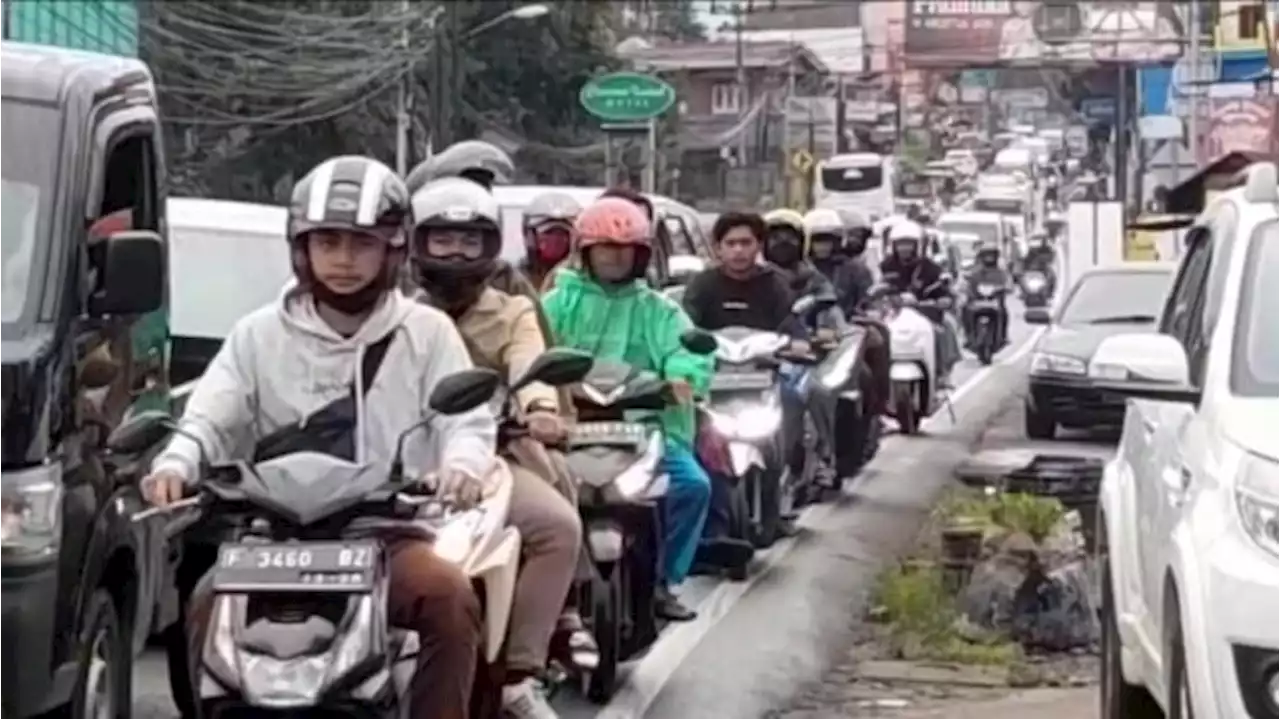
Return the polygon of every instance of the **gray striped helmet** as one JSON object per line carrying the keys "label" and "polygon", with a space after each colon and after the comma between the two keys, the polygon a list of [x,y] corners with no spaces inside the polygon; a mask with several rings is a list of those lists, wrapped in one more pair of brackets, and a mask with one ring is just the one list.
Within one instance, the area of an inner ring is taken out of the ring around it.
{"label": "gray striped helmet", "polygon": [[559,191],[550,191],[538,195],[532,199],[523,212],[523,226],[525,230],[533,230],[548,222],[559,222],[570,228],[576,218],[582,211],[582,206],[569,194]]}
{"label": "gray striped helmet", "polygon": [[314,168],[295,184],[289,207],[288,235],[291,242],[295,242],[309,232],[319,229],[332,229],[373,232],[386,237],[391,245],[398,248],[405,245],[405,230],[410,211],[410,198],[406,185],[393,170],[378,160],[362,156],[349,155],[332,158]]}

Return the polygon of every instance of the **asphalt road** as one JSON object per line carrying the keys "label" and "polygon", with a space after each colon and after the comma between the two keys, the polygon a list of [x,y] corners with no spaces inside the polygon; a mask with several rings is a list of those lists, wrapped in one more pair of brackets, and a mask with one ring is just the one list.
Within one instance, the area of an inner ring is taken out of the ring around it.
{"label": "asphalt road", "polygon": [[[614,700],[604,708],[591,705],[569,688],[559,692],[554,703],[564,719],[753,719],[782,704],[807,683],[819,679],[830,662],[849,643],[878,569],[905,548],[951,472],[1018,385],[1014,379],[1025,371],[1027,343],[1035,332],[1021,323],[1021,307],[1011,307],[1010,345],[989,369],[968,358],[953,372],[955,423],[945,409],[924,423],[925,437],[888,437],[877,457],[837,500],[810,508],[802,518],[800,535],[783,541],[758,557],[751,579],[740,584],[694,577],[679,591],[700,614],[696,621],[670,627],[646,656],[627,668],[623,685]],[[135,667],[135,718],[166,719],[177,716],[169,699],[164,657],[150,650]]]}

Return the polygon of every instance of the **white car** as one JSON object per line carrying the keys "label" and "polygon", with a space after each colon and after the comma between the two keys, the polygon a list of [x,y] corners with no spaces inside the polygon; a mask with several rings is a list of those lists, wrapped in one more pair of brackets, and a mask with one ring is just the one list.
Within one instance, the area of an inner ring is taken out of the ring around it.
{"label": "white car", "polygon": [[1280,331],[1280,242],[1277,238],[1277,176],[1275,164],[1259,163],[1247,169],[1242,186],[1219,195],[1188,231],[1187,244],[1155,334],[1123,334],[1103,340],[1088,366],[1091,379],[1129,398],[1120,446],[1103,474],[1099,505],[1103,635],[1102,689],[1104,718],[1112,719],[1166,716],[1176,719],[1258,719],[1277,716],[1277,651],[1280,646],[1280,561],[1277,557],[1280,403],[1278,335]]}

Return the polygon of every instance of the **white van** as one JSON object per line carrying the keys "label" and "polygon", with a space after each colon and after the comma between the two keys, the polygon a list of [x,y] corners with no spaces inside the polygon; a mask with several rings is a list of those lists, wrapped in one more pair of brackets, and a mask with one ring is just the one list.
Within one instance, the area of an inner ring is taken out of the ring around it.
{"label": "white van", "polygon": [[170,277],[171,375],[176,386],[198,377],[238,319],[275,300],[293,275],[286,238],[288,215],[284,206],[206,199],[173,197],[167,201]]}

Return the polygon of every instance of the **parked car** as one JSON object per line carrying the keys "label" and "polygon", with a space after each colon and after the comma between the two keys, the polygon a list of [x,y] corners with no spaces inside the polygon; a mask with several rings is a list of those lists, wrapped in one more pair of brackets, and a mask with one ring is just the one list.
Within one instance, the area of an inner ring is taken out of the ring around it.
{"label": "parked car", "polygon": [[1106,719],[1166,716],[1176,719],[1260,719],[1277,716],[1277,670],[1280,639],[1280,574],[1277,570],[1280,473],[1276,435],[1280,422],[1280,352],[1277,348],[1280,322],[1280,242],[1277,238],[1277,167],[1267,162],[1249,167],[1243,187],[1220,194],[1188,231],[1186,248],[1155,333],[1117,335],[1101,342],[1090,364],[1089,375],[1130,397],[1117,456],[1106,466],[1100,490],[1099,557],[1103,619],[1102,703]]}
{"label": "parked car", "polygon": [[1170,263],[1132,263],[1093,269],[1082,274],[1053,316],[1047,308],[1029,308],[1024,315],[1027,323],[1048,325],[1035,344],[1031,360],[1029,388],[1025,401],[1024,421],[1026,434],[1033,439],[1053,439],[1059,426],[1080,429],[1102,426],[1119,427],[1124,414],[1125,398],[1096,386],[1086,372],[1088,364],[1100,343],[1109,336],[1153,330],[1175,266]]}

